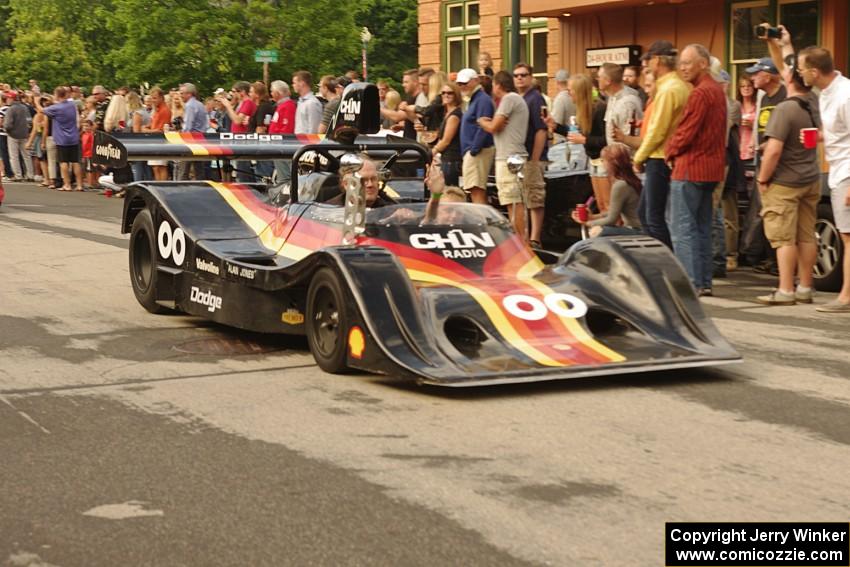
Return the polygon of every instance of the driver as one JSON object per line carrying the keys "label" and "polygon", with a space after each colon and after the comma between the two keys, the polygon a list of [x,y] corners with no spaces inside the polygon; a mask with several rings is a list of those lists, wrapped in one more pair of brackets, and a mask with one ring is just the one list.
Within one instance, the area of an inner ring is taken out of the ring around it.
{"label": "driver", "polygon": [[[370,208],[377,208],[396,204],[394,200],[385,195],[380,189],[380,184],[378,176],[378,170],[374,161],[364,155],[363,164],[359,172],[359,176],[365,190],[366,206]],[[344,178],[340,177],[340,183],[341,193],[327,202],[327,204],[341,206],[345,204],[345,197]]]}

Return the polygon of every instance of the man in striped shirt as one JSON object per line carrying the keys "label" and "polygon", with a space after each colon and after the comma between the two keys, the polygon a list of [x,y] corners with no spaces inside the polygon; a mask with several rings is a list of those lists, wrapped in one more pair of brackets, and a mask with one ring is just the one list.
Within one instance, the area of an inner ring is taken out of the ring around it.
{"label": "man in striped shirt", "polygon": [[681,78],[695,85],[683,110],[680,122],[666,149],[666,159],[672,170],[669,202],[670,230],[674,253],[683,265],[700,296],[711,295],[713,265],[711,238],[712,214],[712,192],[717,183],[722,180],[725,166],[726,98],[722,88],[709,72],[710,54],[703,45],[691,44],[683,50],[678,64]]}

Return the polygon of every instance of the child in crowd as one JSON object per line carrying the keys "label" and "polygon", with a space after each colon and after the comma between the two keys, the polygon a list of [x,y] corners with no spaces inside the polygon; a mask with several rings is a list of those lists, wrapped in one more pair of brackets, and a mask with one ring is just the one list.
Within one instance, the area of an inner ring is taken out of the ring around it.
{"label": "child in crowd", "polygon": [[94,124],[92,120],[87,119],[82,122],[81,143],[82,167],[88,189],[97,186],[97,174],[92,161],[93,155],[94,131]]}

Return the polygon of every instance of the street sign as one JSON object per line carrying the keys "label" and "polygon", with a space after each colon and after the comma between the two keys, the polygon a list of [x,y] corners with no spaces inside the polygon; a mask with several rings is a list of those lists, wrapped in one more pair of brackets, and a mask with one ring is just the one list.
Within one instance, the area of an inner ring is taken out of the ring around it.
{"label": "street sign", "polygon": [[275,63],[279,61],[279,54],[278,50],[274,49],[268,49],[266,50],[255,50],[254,54],[255,62],[268,63],[273,62]]}

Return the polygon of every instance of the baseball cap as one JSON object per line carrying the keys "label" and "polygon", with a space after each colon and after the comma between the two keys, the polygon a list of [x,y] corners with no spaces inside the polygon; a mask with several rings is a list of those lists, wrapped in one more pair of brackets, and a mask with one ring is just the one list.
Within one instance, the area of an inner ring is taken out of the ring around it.
{"label": "baseball cap", "polygon": [[456,82],[459,84],[467,84],[470,80],[478,78],[478,72],[473,69],[469,68],[465,68],[458,72],[457,75]]}
{"label": "baseball cap", "polygon": [[569,73],[566,69],[561,69],[556,72],[555,77],[554,77],[556,82],[565,82],[569,80]]}
{"label": "baseball cap", "polygon": [[8,91],[4,93],[4,97],[7,98],[17,98],[17,93],[14,91]]}
{"label": "baseball cap", "polygon": [[746,74],[754,74],[760,71],[764,71],[775,75],[779,75],[779,72],[775,65],[770,57],[766,57],[761,59],[755,64],[745,69]]}
{"label": "baseball cap", "polygon": [[655,56],[672,56],[678,53],[671,42],[664,40],[657,40],[651,44],[646,53],[640,58],[643,60],[647,60]]}

